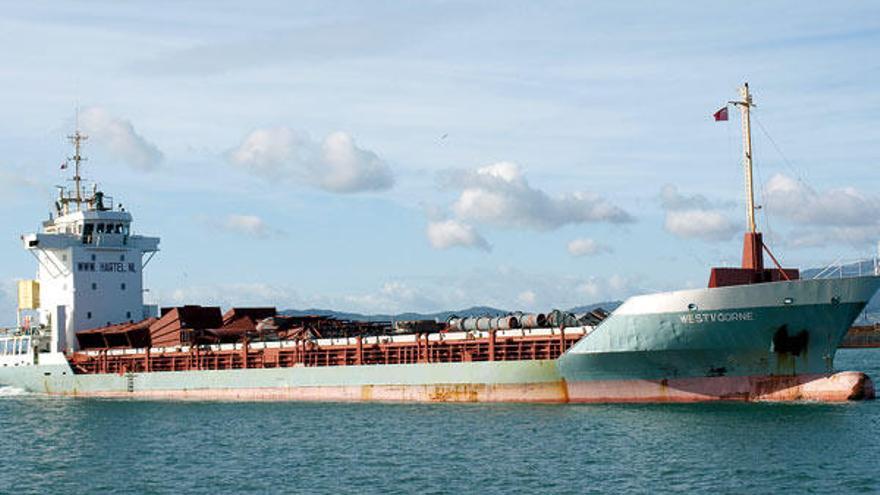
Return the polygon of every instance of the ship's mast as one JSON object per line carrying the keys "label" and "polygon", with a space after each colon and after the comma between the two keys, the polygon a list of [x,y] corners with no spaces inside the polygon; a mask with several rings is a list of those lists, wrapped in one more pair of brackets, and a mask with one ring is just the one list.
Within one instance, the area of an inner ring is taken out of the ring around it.
{"label": "ship's mast", "polygon": [[744,165],[745,179],[747,224],[748,232],[753,233],[757,232],[755,217],[754,190],[753,181],[753,164],[750,119],[750,110],[754,105],[747,81],[740,89],[741,101],[736,101],[730,102],[740,108],[742,116],[743,140]]}
{"label": "ship's mast", "polygon": [[75,171],[74,179],[75,185],[75,201],[80,207],[83,200],[82,194],[81,183],[82,178],[80,174],[81,162],[88,160],[81,156],[81,143],[89,138],[80,132],[78,128],[73,135],[68,136],[68,139],[74,144],[75,154],[71,157],[69,159],[74,161]]}
{"label": "ship's mast", "polygon": [[[709,284],[709,288],[797,279],[800,275],[796,269],[784,269],[770,250],[763,242],[762,235],[757,229],[754,210],[761,207],[755,205],[754,194],[750,110],[755,106],[750,93],[748,83],[744,83],[740,90],[741,100],[727,102],[738,107],[742,114],[743,144],[747,223],[747,229],[743,239],[742,263],[740,268],[712,268]],[[778,270],[764,270],[764,255],[765,250]],[[715,114],[715,120],[727,120],[726,107]]]}

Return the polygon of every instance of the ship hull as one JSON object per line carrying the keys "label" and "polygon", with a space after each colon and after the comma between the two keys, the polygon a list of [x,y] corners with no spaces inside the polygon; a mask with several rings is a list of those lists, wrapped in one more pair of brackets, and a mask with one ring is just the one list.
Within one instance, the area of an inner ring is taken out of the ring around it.
{"label": "ship hull", "polygon": [[35,392],[79,396],[230,400],[395,401],[452,402],[685,402],[719,400],[812,400],[833,401],[874,398],[874,385],[864,373],[833,373],[833,357],[844,334],[880,284],[878,276],[846,279],[809,280],[664,293],[632,298],[558,359],[536,360],[336,366],[297,366],[286,368],[75,374],[63,355],[40,355],[38,365],[0,368],[0,383]]}
{"label": "ship hull", "polygon": [[[559,374],[555,360],[499,363],[477,363],[449,365],[433,364],[401,365],[400,369],[376,371],[377,366],[348,366],[337,370],[308,368],[136,373],[121,375],[61,375],[66,372],[65,366],[45,366],[21,368],[12,373],[4,372],[4,382],[37,393],[76,397],[245,401],[331,401],[434,402],[587,403],[741,401],[788,401],[797,400],[840,401],[874,399],[874,385],[866,374],[854,372],[785,376],[705,377],[653,380],[596,380],[568,382]],[[400,373],[407,373],[411,379],[401,380]],[[452,366],[443,372],[438,368]]]}
{"label": "ship hull", "polygon": [[566,402],[567,392],[555,359],[526,361],[316,367],[193,371],[75,375],[66,364],[49,366],[25,367],[0,371],[1,382],[34,392],[81,397],[128,397],[215,400],[377,401],[456,402]]}

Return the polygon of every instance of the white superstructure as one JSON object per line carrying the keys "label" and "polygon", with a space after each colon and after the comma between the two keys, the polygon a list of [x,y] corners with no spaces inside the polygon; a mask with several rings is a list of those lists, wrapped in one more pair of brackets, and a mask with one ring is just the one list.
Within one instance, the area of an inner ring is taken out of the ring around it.
{"label": "white superstructure", "polygon": [[22,235],[23,246],[34,255],[38,263],[37,276],[39,299],[38,315],[40,324],[50,329],[51,336],[50,351],[65,352],[78,349],[76,332],[105,325],[140,320],[153,314],[154,308],[144,306],[142,271],[153,254],[158,251],[159,238],[133,235],[131,230],[132,216],[120,206],[115,208],[112,200],[94,187],[90,193],[83,190],[80,174],[81,161],[80,148],[86,137],[78,131],[70,138],[75,147],[75,154],[71,159],[75,166],[74,188],[70,190],[62,188],[55,204],[55,214],[42,224],[41,232]]}

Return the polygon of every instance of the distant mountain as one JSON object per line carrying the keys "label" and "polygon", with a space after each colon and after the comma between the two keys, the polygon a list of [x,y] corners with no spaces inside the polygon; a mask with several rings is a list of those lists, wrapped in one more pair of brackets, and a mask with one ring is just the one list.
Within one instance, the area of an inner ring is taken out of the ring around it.
{"label": "distant mountain", "polygon": [[[470,308],[454,311],[442,311],[434,313],[422,313],[410,312],[395,314],[374,314],[368,315],[364,314],[312,308],[303,310],[290,309],[281,311],[281,314],[292,316],[300,316],[311,315],[326,316],[355,321],[389,321],[412,320],[428,320],[445,321],[452,316],[466,317],[471,316],[499,316],[511,313],[507,310],[484,306],[476,306]],[[572,308],[567,312],[576,313],[584,313],[600,307],[610,312],[621,304],[620,300],[605,302]]]}
{"label": "distant mountain", "polygon": [[480,316],[484,315],[497,316],[503,315],[509,312],[501,309],[483,306],[478,306],[456,311],[444,311],[433,313],[420,313],[410,312],[395,314],[373,314],[367,315],[359,313],[342,312],[324,309],[288,310],[281,311],[282,314],[293,316],[315,315],[324,316],[330,316],[336,318],[357,321],[387,321],[410,320],[433,320],[444,321],[451,316]]}
{"label": "distant mountain", "polygon": [[576,314],[589,312],[598,308],[601,308],[608,312],[611,312],[617,309],[623,302],[618,300],[616,301],[606,301],[598,303],[583,306],[579,306],[574,308],[569,309],[568,312],[574,313]]}

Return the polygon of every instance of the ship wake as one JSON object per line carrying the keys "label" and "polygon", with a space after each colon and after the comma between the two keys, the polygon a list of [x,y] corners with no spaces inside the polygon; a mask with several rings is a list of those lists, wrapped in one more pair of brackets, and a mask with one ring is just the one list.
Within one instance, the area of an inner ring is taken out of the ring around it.
{"label": "ship wake", "polygon": [[24,389],[12,386],[0,386],[0,398],[11,397],[15,397],[30,394]]}

